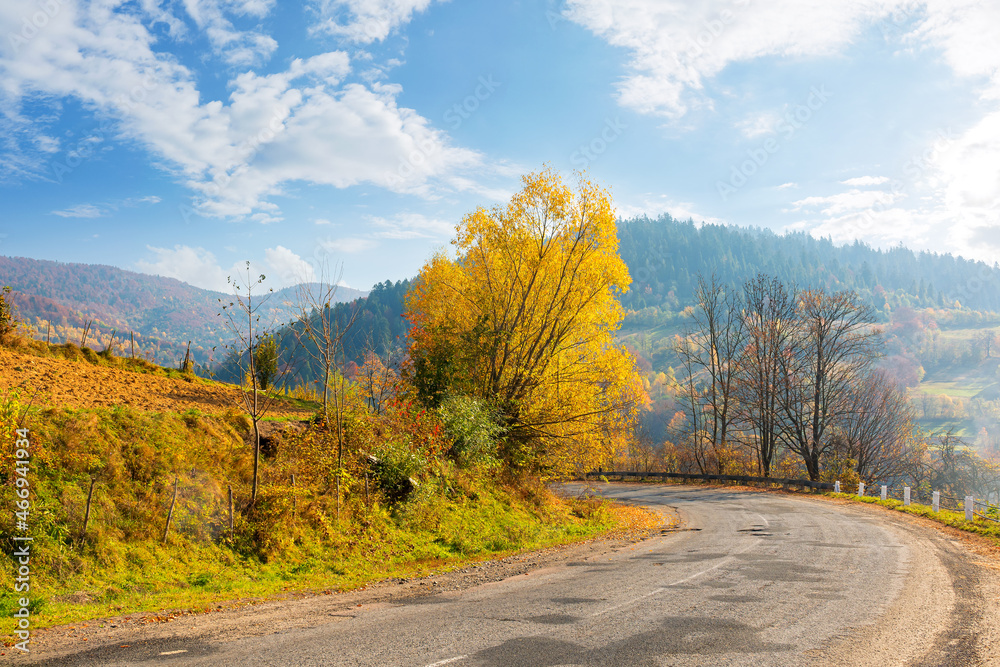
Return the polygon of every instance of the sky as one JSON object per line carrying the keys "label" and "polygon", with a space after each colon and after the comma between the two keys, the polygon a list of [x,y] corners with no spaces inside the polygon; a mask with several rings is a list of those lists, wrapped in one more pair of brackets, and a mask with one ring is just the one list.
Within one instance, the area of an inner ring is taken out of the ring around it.
{"label": "sky", "polygon": [[610,189],[620,217],[646,215],[805,232],[835,241],[955,253],[994,264],[1000,252],[1000,3],[957,0],[687,0],[509,0],[498,2],[419,0],[180,0],[170,1],[5,0],[0,5],[0,255],[108,265],[180,279],[200,287],[228,292],[227,281],[249,260],[277,288],[331,274],[355,289],[414,276],[435,251],[448,247],[456,223],[476,208],[502,204],[519,189],[521,176],[550,166],[572,182],[576,171]]}

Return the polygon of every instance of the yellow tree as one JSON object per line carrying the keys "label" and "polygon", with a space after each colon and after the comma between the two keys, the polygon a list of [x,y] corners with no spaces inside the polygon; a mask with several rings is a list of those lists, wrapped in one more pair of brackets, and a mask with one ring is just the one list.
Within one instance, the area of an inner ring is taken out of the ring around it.
{"label": "yellow tree", "polygon": [[421,395],[433,405],[448,393],[468,394],[494,403],[507,436],[505,459],[515,467],[536,467],[556,475],[603,462],[620,443],[634,419],[640,386],[631,356],[613,340],[623,314],[618,298],[630,285],[628,270],[619,255],[615,215],[609,193],[581,176],[575,190],[563,183],[559,175],[549,170],[523,177],[523,187],[505,207],[480,208],[464,217],[453,241],[458,259],[439,253],[425,265],[407,299],[407,316],[414,325],[411,335],[411,377]]}

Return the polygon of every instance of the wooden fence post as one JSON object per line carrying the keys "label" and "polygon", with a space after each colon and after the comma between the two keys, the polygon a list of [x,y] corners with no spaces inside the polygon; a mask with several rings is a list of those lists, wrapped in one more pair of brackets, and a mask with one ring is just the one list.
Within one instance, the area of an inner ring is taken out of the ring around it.
{"label": "wooden fence post", "polygon": [[904,506],[909,506],[911,503],[911,488],[908,486],[904,486],[904,495],[903,502]]}
{"label": "wooden fence post", "polygon": [[230,539],[233,540],[234,530],[234,511],[233,494],[231,485],[228,485],[228,494],[229,516],[229,525]]}
{"label": "wooden fence post", "polygon": [[164,530],[162,541],[165,545],[167,537],[177,496],[178,479],[175,475],[175,480],[173,488],[173,495]]}
{"label": "wooden fence post", "polygon": [[940,491],[934,491],[932,497],[932,508],[934,512],[940,512]]}
{"label": "wooden fence post", "polygon": [[880,495],[880,499],[884,502],[887,498],[887,486],[885,485],[881,485]]}
{"label": "wooden fence post", "polygon": [[965,498],[965,517],[966,521],[974,521],[974,497],[966,495]]}
{"label": "wooden fence post", "polygon": [[88,527],[91,510],[92,497],[96,479],[97,478],[92,476],[88,494],[86,505],[85,518],[83,528],[83,536],[85,537],[87,534]]}

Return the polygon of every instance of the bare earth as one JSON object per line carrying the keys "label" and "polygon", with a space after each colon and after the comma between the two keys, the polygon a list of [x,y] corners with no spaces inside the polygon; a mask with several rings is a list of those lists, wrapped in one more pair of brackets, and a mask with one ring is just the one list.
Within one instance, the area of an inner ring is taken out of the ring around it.
{"label": "bare earth", "polygon": [[[78,362],[22,354],[0,347],[0,392],[19,387],[24,402],[35,396],[31,405],[76,408],[86,408],[123,406],[150,412],[181,411],[196,409],[209,414],[219,414],[236,407],[240,392],[234,387],[219,384],[207,385],[197,380],[174,379]],[[269,413],[273,416],[308,416],[311,411],[286,405],[278,405]]]}

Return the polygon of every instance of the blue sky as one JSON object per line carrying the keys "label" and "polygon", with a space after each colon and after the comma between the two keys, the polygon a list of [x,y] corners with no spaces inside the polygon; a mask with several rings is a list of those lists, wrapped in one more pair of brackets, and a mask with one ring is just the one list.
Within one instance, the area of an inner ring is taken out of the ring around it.
{"label": "blue sky", "polygon": [[201,287],[224,290],[227,276],[249,258],[278,287],[313,277],[323,264],[343,266],[343,283],[364,290],[380,280],[412,277],[435,249],[447,246],[454,224],[476,207],[501,203],[519,188],[519,175],[550,165],[570,178],[576,168],[611,189],[621,216],[671,214],[678,218],[805,231],[843,243],[858,238],[877,246],[903,245],[997,262],[1000,255],[1000,6],[974,1],[780,0],[527,0],[495,3],[422,0],[323,0],[301,3],[254,0],[113,1],[7,0],[0,13],[0,254],[100,264],[176,277]]}

